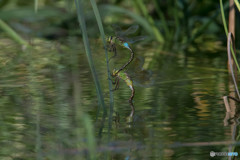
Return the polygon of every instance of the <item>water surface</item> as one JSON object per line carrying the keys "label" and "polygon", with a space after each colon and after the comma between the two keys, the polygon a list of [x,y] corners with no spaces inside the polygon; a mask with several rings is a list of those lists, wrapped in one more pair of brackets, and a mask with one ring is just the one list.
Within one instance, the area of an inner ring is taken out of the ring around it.
{"label": "water surface", "polygon": [[[136,94],[134,99],[135,113],[133,118],[129,120],[131,109],[128,102],[131,92],[124,82],[120,80],[120,88],[114,92],[114,105],[113,120],[109,122],[109,94],[104,53],[93,49],[93,55],[108,112],[105,118],[97,102],[97,96],[94,84],[84,51],[83,46],[79,46],[76,39],[69,39],[66,45],[43,43],[38,49],[23,51],[20,46],[10,45],[2,47],[0,55],[1,74],[0,89],[0,140],[1,146],[0,159],[88,159],[88,149],[86,145],[87,137],[82,122],[78,120],[82,112],[88,113],[94,125],[94,131],[97,143],[97,159],[129,159],[133,160],[148,159],[180,160],[184,159],[210,159],[209,151],[227,151],[228,145],[199,145],[205,142],[221,142],[231,140],[231,127],[222,125],[225,114],[222,97],[229,94],[228,83],[228,75],[226,69],[226,53],[164,53],[159,50],[151,48],[135,48],[136,54],[145,57],[144,68],[152,71],[152,84],[144,86],[135,84]],[[127,59],[128,53],[122,50],[122,57],[109,65],[111,69],[120,67]]]}

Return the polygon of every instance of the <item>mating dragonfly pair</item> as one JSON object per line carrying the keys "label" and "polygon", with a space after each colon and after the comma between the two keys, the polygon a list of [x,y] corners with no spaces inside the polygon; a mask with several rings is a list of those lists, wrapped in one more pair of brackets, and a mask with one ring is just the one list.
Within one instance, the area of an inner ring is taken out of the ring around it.
{"label": "mating dragonfly pair", "polygon": [[[114,90],[117,90],[119,87],[119,82],[121,78],[128,85],[132,92],[132,93],[129,99],[129,103],[130,103],[132,108],[132,112],[134,112],[133,102],[132,101],[134,97],[135,91],[132,78],[133,79],[134,77],[134,82],[138,82],[145,81],[145,80],[150,78],[151,72],[149,71],[143,70],[142,67],[144,63],[144,59],[143,59],[139,57],[134,58],[134,53],[132,49],[129,45],[129,43],[132,43],[145,39],[145,36],[139,36],[131,38],[126,37],[136,32],[140,26],[136,25],[130,26],[127,30],[123,31],[120,27],[116,25],[112,25],[116,35],[115,37],[111,36],[107,39],[109,51],[114,53],[114,55],[113,56],[109,58],[109,61],[117,56],[117,48],[116,50],[117,45],[121,46],[129,50],[131,55],[129,59],[124,65],[119,68],[121,69],[114,69],[112,75],[115,79],[115,86]],[[128,70],[124,70],[134,59],[132,73],[129,73],[130,69],[128,67]]]}

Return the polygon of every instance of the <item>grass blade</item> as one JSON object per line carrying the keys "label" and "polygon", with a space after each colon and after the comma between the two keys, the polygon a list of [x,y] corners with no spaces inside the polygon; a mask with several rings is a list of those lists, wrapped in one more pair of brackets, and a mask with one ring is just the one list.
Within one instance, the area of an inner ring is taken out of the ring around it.
{"label": "grass blade", "polygon": [[222,1],[223,0],[220,0],[220,6],[222,19],[223,23],[226,36],[228,35],[228,31],[225,17],[223,4]]}
{"label": "grass blade", "polygon": [[9,26],[2,20],[0,18],[0,28],[4,31],[6,31],[4,32],[10,36],[8,37],[10,37],[14,40],[21,45],[28,46],[28,43],[23,39]]}
{"label": "grass blade", "polygon": [[[104,46],[105,50],[105,54],[107,65],[108,81],[109,88],[110,104],[110,112],[108,118],[108,127],[109,139],[110,137],[110,133],[112,126],[112,119],[114,103],[114,99],[112,90],[112,86],[111,75],[109,65],[108,55],[107,48],[106,40],[104,30],[102,23],[101,17],[96,3],[95,0],[90,0],[97,22],[101,36]],[[105,116],[105,115],[103,115],[102,123],[104,126]]]}
{"label": "grass blade", "polygon": [[[228,37],[228,30],[226,21],[224,12],[224,8],[223,5],[222,0],[220,0],[220,6],[222,18],[223,23],[225,32],[226,33],[226,37]],[[232,55],[237,68],[239,73],[240,73],[240,68],[235,55],[234,52],[235,53],[231,45],[231,53],[233,53]]]}
{"label": "grass blade", "polygon": [[99,29],[103,43],[104,44],[105,52],[106,59],[107,65],[108,81],[109,86],[110,98],[110,112],[112,112],[113,106],[113,101],[114,103],[113,97],[112,90],[111,92],[112,88],[112,84],[110,71],[109,66],[108,58],[107,47],[105,35],[104,30],[102,23],[101,17],[96,3],[95,0],[90,0],[91,2],[92,7],[96,18]]}
{"label": "grass blade", "polygon": [[91,71],[94,81],[96,88],[98,99],[98,100],[102,107],[103,107],[104,111],[106,110],[105,107],[104,101],[100,85],[96,72],[96,69],[95,69],[92,57],[89,41],[88,39],[86,26],[84,14],[82,7],[81,0],[75,0],[76,7],[77,9],[78,19],[82,33],[84,45],[85,46],[85,50],[87,57],[88,61]]}
{"label": "grass blade", "polygon": [[[103,108],[105,113],[105,106],[103,96],[101,90],[100,84],[98,80],[96,72],[92,58],[89,41],[88,39],[85,21],[84,14],[82,7],[82,5],[81,0],[75,0],[75,3],[77,10],[78,19],[82,33],[83,39],[84,44],[87,57],[95,84],[97,92],[99,102]],[[89,117],[82,112],[80,110],[78,118],[80,116],[86,130],[87,134],[87,144],[88,146],[90,159],[92,160],[96,159],[96,143],[94,135],[93,126]],[[78,107],[80,106],[75,106]]]}
{"label": "grass blade", "polygon": [[240,5],[238,1],[239,0],[234,0],[235,4],[237,7],[240,13]]}

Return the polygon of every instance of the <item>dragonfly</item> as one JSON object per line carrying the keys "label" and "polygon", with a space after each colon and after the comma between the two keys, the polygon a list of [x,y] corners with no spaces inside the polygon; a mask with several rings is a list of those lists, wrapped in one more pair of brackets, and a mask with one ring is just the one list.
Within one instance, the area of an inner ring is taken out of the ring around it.
{"label": "dragonfly", "polygon": [[126,68],[132,61],[134,58],[134,53],[132,49],[129,44],[129,43],[133,43],[137,41],[139,41],[145,39],[145,36],[138,36],[130,38],[126,37],[136,32],[137,31],[139,27],[138,25],[134,25],[130,26],[127,30],[123,31],[118,25],[114,24],[112,26],[113,30],[114,28],[115,34],[117,36],[111,36],[107,38],[107,42],[109,43],[109,51],[114,53],[115,54],[111,57],[110,57],[109,61],[117,55],[116,43],[117,44],[120,46],[129,50],[131,54],[130,58],[127,63],[126,63],[118,70],[117,71],[119,72]]}
{"label": "dragonfly", "polygon": [[[132,103],[135,93],[135,91],[132,79],[129,76],[126,72],[119,72],[118,70],[114,69],[112,75],[114,78],[115,76],[115,83],[114,81],[115,86],[114,90],[117,90],[119,87],[119,82],[121,78],[127,85],[131,90],[132,91],[131,95],[129,99],[129,103],[130,103],[132,107],[133,105],[133,101]],[[134,108],[131,109],[134,111]]]}
{"label": "dragonfly", "polygon": [[123,80],[126,84],[131,90],[131,95],[129,99],[129,102],[132,108],[132,113],[134,113],[133,99],[135,94],[135,87],[133,86],[138,85],[143,87],[148,86],[149,86],[154,83],[153,82],[151,78],[152,78],[152,73],[150,70],[146,70],[142,68],[144,63],[144,58],[140,57],[136,57],[131,65],[127,70],[120,72],[116,69],[113,69],[112,76],[116,80],[112,83],[115,84],[115,88],[113,89],[114,91],[118,89],[119,89],[120,80]]}

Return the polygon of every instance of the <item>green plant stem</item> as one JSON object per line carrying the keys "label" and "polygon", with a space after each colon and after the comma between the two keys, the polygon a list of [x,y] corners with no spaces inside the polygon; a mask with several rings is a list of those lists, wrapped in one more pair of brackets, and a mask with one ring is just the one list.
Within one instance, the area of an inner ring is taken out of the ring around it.
{"label": "green plant stem", "polygon": [[228,35],[228,31],[225,17],[223,4],[222,1],[223,0],[220,0],[220,6],[222,19],[223,23],[226,36]]}
{"label": "green plant stem", "polygon": [[240,13],[240,5],[238,1],[239,0],[234,0],[235,4],[237,7]]}
{"label": "green plant stem", "polygon": [[84,12],[83,12],[81,0],[75,0],[75,2],[77,9],[78,19],[82,33],[83,39],[84,44],[87,57],[88,61],[91,71],[94,81],[96,88],[98,99],[105,112],[105,106],[103,97],[99,81],[97,76],[95,67],[93,61],[90,46],[87,34],[86,24],[85,23]]}
{"label": "green plant stem", "polygon": [[23,39],[9,26],[2,20],[0,18],[0,28],[4,31],[5,31],[6,34],[14,40],[21,45],[28,46],[28,43]]}
{"label": "green plant stem", "polygon": [[[96,71],[94,65],[90,48],[89,40],[88,39],[86,26],[83,8],[82,5],[82,1],[80,0],[75,0],[75,3],[77,10],[78,19],[82,33],[83,39],[84,44],[87,57],[88,61],[94,81],[96,88],[98,99],[99,102],[103,108],[104,112],[106,112],[106,108],[105,106],[103,97],[99,81],[97,77]],[[90,152],[89,154],[91,160],[95,160],[96,158],[96,143],[93,130],[92,124],[90,118],[82,112],[80,112],[81,115],[79,115],[81,118],[85,128],[87,132],[87,137],[88,141],[87,142],[88,148]],[[75,106],[78,107],[80,106]]]}
{"label": "green plant stem", "polygon": [[[92,6],[97,22],[98,26],[101,36],[104,46],[105,50],[105,54],[107,67],[108,79],[109,92],[110,100],[110,104],[109,108],[110,112],[108,116],[108,135],[109,141],[111,136],[112,123],[112,119],[114,104],[114,99],[112,89],[111,73],[110,72],[108,56],[106,40],[104,30],[102,23],[101,17],[96,3],[95,0],[90,0]],[[102,125],[104,125],[105,119],[105,115],[103,115],[102,120]]]}
{"label": "green plant stem", "polygon": [[101,36],[104,46],[105,50],[105,54],[107,65],[108,81],[110,97],[110,111],[112,114],[113,110],[113,104],[114,102],[112,90],[112,86],[111,75],[109,66],[108,57],[107,47],[105,35],[104,30],[102,23],[101,17],[96,3],[95,0],[90,0],[97,22]]}
{"label": "green plant stem", "polygon": [[[226,21],[224,12],[224,8],[223,5],[222,0],[218,1],[220,2],[220,6],[222,19],[223,23],[226,36],[227,38],[228,36],[228,30]],[[236,58],[235,53],[231,44],[231,52],[235,63],[237,67],[239,74],[240,72],[240,68]]]}

